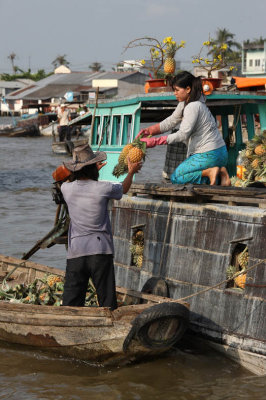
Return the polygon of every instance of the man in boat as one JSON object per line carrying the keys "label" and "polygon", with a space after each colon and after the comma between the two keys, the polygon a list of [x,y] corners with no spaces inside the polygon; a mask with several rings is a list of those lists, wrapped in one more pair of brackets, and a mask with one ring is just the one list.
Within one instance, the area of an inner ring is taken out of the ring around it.
{"label": "man in boat", "polygon": [[65,138],[68,141],[70,141],[71,137],[71,135],[69,127],[69,121],[71,120],[70,113],[65,104],[62,104],[60,110],[58,114],[58,125],[59,141],[61,142],[65,141]]}
{"label": "man in boat", "polygon": [[64,163],[65,167],[72,172],[71,180],[62,184],[61,189],[64,198],[67,204],[70,218],[70,224],[68,234],[68,246],[67,261],[63,299],[63,306],[84,306],[89,277],[91,278],[96,289],[99,306],[106,307],[113,309],[117,308],[113,259],[114,248],[110,222],[107,207],[110,199],[119,200],[129,190],[134,176],[141,168],[141,162],[135,163],[129,163],[127,176],[122,183],[114,183],[103,181],[98,181],[99,171],[106,163],[106,152],[93,152],[89,145],[75,147],[73,154],[73,161]]}

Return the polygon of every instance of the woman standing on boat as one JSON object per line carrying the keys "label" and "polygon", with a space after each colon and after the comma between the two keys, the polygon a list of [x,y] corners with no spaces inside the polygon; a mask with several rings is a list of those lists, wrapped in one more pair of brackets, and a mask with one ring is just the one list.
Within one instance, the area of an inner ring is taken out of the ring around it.
{"label": "woman standing on boat", "polygon": [[84,306],[88,282],[90,276],[96,289],[99,306],[115,309],[117,307],[113,258],[114,248],[110,222],[107,207],[110,199],[120,200],[123,194],[127,193],[131,185],[134,174],[138,172],[143,164],[129,162],[128,173],[122,184],[102,181],[98,182],[99,171],[106,163],[106,152],[93,152],[89,145],[75,147],[73,154],[73,161],[64,163],[67,169],[72,172],[73,181],[62,183],[61,190],[67,204],[70,218],[70,224],[68,234],[68,245],[67,262],[63,298],[63,306]]}
{"label": "woman standing on boat", "polygon": [[[215,185],[219,176],[222,186],[230,186],[230,180],[226,167],[228,160],[228,155],[225,143],[217,127],[216,121],[207,106],[203,95],[201,77],[196,77],[187,71],[183,71],[175,76],[171,83],[176,98],[179,102],[173,114],[161,122],[145,129],[141,130],[138,135],[142,135],[142,141],[146,141],[148,149],[157,145],[170,144],[181,142],[186,143],[187,147],[187,159],[181,163],[171,175],[171,182],[177,184],[183,184],[190,183]],[[179,128],[177,132],[156,138],[146,136],[155,136],[173,129],[174,128]]]}

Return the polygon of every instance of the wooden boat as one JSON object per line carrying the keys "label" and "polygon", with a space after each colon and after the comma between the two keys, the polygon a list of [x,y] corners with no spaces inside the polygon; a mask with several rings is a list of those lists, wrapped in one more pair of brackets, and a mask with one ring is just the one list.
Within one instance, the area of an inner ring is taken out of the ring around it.
{"label": "wooden boat", "polygon": [[52,144],[52,149],[53,153],[63,155],[72,155],[73,149],[78,146],[84,145],[88,143],[88,138],[86,138],[74,139],[74,138],[69,141],[62,141],[64,142],[58,141],[53,141]]}
{"label": "wooden boat", "polygon": [[40,134],[38,126],[34,125],[29,125],[25,126],[20,126],[4,128],[5,129],[0,130],[0,136],[15,137],[27,137],[40,136]]}
{"label": "wooden boat", "polygon": [[[115,260],[116,278],[119,286],[141,291],[148,281],[156,277],[162,278],[169,287],[171,298],[178,300],[189,297],[191,314],[190,325],[192,331],[214,344],[227,355],[256,374],[266,374],[266,288],[265,249],[266,227],[265,223],[266,191],[265,187],[250,187],[242,188],[196,185],[178,185],[166,184],[158,175],[158,181],[150,184],[132,184],[130,197],[125,197],[118,202],[114,202],[110,211],[116,251]],[[115,181],[112,170],[117,161],[123,146],[134,139],[140,129],[141,123],[156,123],[170,115],[176,107],[176,100],[172,93],[150,93],[138,96],[115,101],[103,101],[95,108],[93,104],[88,105],[95,116],[95,120],[90,141],[93,150],[101,150],[107,153],[108,168],[100,169],[100,179]],[[252,139],[257,129],[256,122],[259,118],[261,132],[266,129],[266,110],[265,93],[257,94],[246,92],[237,93],[215,90],[206,99],[207,105],[220,124],[220,130],[228,146],[229,160],[228,168],[230,176],[236,175],[236,159],[239,151],[245,147],[245,141]],[[232,266],[238,269],[237,257],[246,247],[249,255],[248,271],[246,275],[246,282],[243,288],[237,287],[227,277],[228,269]],[[142,262],[137,266],[131,251],[131,245],[137,230],[142,230],[144,237]],[[175,159],[172,166],[170,158],[166,173],[171,173],[176,166]],[[233,124],[231,124],[229,116],[233,116]],[[117,180],[124,180],[123,175]]]}
{"label": "wooden boat", "polygon": [[[190,329],[198,337],[202,337],[219,350],[254,373],[261,375],[266,374],[266,250],[265,242],[266,234],[266,188],[245,188],[199,185],[179,185],[151,183],[134,183],[129,194],[113,204],[111,214],[115,248],[118,249],[114,260],[117,284],[139,290],[153,277],[159,277],[164,280],[169,289],[171,298],[190,302]],[[141,265],[135,263],[131,253],[131,246],[137,229],[143,232],[144,244]],[[248,264],[241,284],[236,280],[228,277],[228,272],[232,265],[241,277],[239,257],[244,250],[248,253]]]}
{"label": "wooden boat", "polygon": [[[117,287],[118,303],[122,306],[111,312],[109,308],[97,307],[62,307],[13,303],[8,301],[0,300],[0,340],[10,343],[25,345],[83,360],[105,363],[118,363],[136,360],[144,356],[160,354],[170,349],[183,335],[188,324],[188,304],[175,302],[171,299]],[[8,284],[13,286],[20,283],[27,284],[33,282],[36,278],[40,279],[47,274],[55,274],[63,278],[64,271],[28,261],[0,255],[0,278],[4,278],[9,274]]]}

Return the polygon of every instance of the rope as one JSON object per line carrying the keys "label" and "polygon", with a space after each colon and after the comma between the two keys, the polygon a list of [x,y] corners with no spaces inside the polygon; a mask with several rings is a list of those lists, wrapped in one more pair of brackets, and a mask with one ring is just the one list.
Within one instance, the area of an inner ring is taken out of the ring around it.
{"label": "rope", "polygon": [[266,262],[266,259],[263,259],[251,267],[248,268],[240,271],[232,276],[231,278],[224,280],[221,282],[213,286],[207,288],[200,291],[187,296],[174,301],[183,301],[198,295],[213,289],[236,278],[236,277],[240,275],[245,274],[249,271],[255,268],[261,264]]}
{"label": "rope", "polygon": [[170,200],[170,203],[168,215],[166,226],[164,238],[162,249],[160,260],[159,269],[159,274],[161,273],[161,269],[164,255],[165,249],[165,247],[167,236],[170,220],[171,212],[172,212],[173,200]]}

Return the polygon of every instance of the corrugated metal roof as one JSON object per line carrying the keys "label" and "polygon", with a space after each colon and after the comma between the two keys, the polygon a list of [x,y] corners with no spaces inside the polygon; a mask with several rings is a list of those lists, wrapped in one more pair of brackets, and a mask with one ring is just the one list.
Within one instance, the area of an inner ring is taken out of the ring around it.
{"label": "corrugated metal roof", "polygon": [[60,74],[54,74],[39,81],[35,82],[35,86],[26,88],[22,92],[18,91],[10,93],[6,98],[8,99],[17,100],[15,99],[43,100],[54,97],[63,97],[67,91],[77,91],[81,87],[85,87],[87,88],[92,87],[92,80],[97,79],[116,79],[120,80],[132,75],[139,74],[144,75],[137,71],[131,71],[129,72],[95,72],[91,73],[85,72],[75,72]]}

